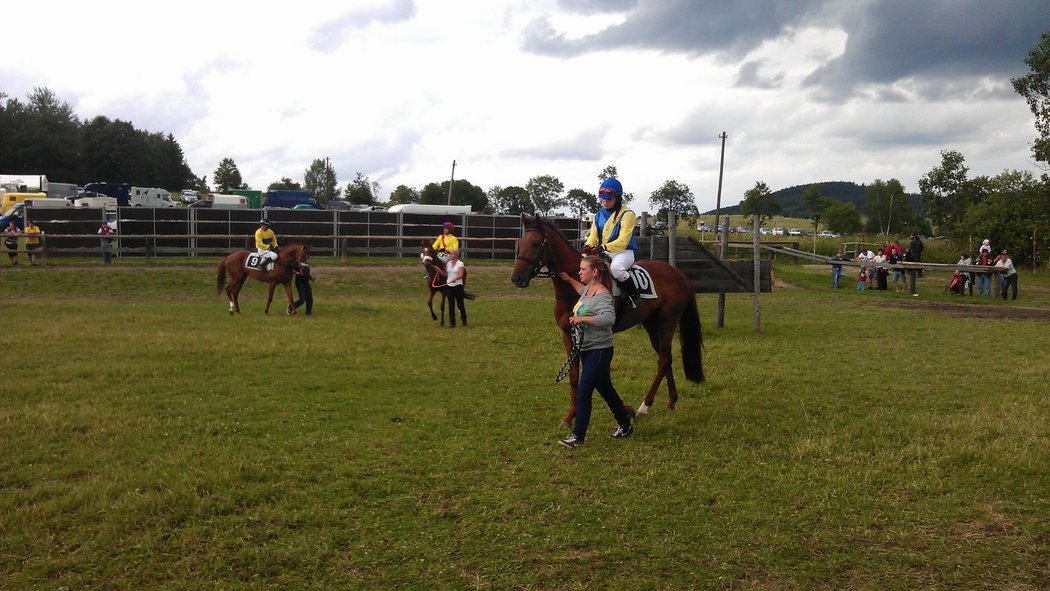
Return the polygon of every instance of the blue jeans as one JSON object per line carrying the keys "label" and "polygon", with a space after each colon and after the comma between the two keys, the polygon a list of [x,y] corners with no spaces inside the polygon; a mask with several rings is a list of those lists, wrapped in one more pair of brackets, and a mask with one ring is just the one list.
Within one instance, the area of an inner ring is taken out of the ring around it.
{"label": "blue jeans", "polygon": [[103,262],[107,264],[111,263],[111,249],[112,239],[101,239],[100,242],[102,250],[102,254]]}
{"label": "blue jeans", "polygon": [[576,412],[573,433],[580,441],[585,439],[591,415],[593,390],[597,390],[611,410],[618,424],[622,426],[630,425],[631,420],[622,401],[612,384],[610,374],[610,367],[614,352],[613,347],[608,348],[582,351],[580,355],[582,368],[577,390],[576,401]]}
{"label": "blue jeans", "polygon": [[989,298],[991,295],[991,286],[990,275],[982,273],[977,273],[977,283],[978,297],[986,294]]}
{"label": "blue jeans", "polygon": [[833,276],[833,287],[838,289],[840,278],[845,274],[841,268],[834,268],[834,266],[832,270]]}

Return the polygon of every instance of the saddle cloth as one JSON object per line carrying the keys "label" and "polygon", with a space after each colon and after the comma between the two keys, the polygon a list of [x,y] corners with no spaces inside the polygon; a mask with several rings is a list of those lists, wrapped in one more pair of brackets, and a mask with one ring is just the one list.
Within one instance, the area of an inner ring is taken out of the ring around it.
{"label": "saddle cloth", "polygon": [[[656,291],[654,282],[647,270],[636,265],[634,265],[627,270],[632,277],[638,289],[640,298],[643,299],[655,299],[659,297]],[[613,293],[614,297],[622,296],[618,281],[613,281],[614,290]]]}
{"label": "saddle cloth", "polygon": [[270,265],[268,260],[257,253],[250,253],[245,261],[245,267],[248,269],[253,269],[263,271],[267,271],[273,265]]}

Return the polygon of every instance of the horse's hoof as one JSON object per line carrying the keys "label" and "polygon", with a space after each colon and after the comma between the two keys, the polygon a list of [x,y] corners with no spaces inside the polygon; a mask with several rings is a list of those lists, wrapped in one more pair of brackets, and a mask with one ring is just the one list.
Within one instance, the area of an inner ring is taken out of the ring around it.
{"label": "horse's hoof", "polygon": [[629,416],[633,417],[637,416],[635,409],[630,405],[626,404],[624,404],[624,408],[628,414]]}
{"label": "horse's hoof", "polygon": [[648,416],[649,406],[643,403],[636,411],[635,413],[635,417]]}

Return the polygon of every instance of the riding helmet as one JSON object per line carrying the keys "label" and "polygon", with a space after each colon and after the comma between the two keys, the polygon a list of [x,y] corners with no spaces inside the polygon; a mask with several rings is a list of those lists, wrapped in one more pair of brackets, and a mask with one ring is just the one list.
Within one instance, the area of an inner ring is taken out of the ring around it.
{"label": "riding helmet", "polygon": [[603,189],[612,189],[615,193],[617,197],[621,196],[623,192],[622,186],[620,182],[615,178],[610,177],[603,181],[600,187],[600,192],[602,188]]}

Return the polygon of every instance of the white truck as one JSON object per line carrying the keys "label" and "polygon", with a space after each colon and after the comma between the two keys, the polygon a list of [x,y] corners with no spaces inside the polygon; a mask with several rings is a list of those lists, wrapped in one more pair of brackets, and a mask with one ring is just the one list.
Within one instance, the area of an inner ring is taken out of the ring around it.
{"label": "white truck", "polygon": [[167,190],[156,188],[131,187],[129,191],[129,202],[131,206],[152,207],[177,207],[176,203],[171,199],[171,195]]}
{"label": "white truck", "polygon": [[411,203],[409,204],[400,204],[392,206],[386,211],[393,213],[412,213],[435,214],[457,215],[472,214],[471,206],[449,205],[421,204]]}

